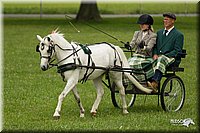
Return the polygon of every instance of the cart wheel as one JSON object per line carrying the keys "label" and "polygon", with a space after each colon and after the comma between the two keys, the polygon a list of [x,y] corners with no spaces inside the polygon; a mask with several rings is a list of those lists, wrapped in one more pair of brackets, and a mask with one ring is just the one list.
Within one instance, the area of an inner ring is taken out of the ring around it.
{"label": "cart wheel", "polygon": [[[122,108],[122,104],[120,95],[115,83],[113,83],[112,86],[111,96],[112,102],[115,107]],[[126,94],[125,99],[126,97],[126,102],[128,107],[132,107],[134,103],[136,98],[136,94]],[[130,84],[126,85],[124,85],[126,91],[127,90],[131,90],[132,88],[131,89],[132,85]]]}
{"label": "cart wheel", "polygon": [[175,75],[176,76],[171,76],[167,78],[164,82],[162,86],[161,93],[161,105],[163,109],[163,110],[167,111],[171,112],[169,111],[173,111],[175,112],[181,109],[184,103],[185,97],[185,89],[184,84],[181,78]]}

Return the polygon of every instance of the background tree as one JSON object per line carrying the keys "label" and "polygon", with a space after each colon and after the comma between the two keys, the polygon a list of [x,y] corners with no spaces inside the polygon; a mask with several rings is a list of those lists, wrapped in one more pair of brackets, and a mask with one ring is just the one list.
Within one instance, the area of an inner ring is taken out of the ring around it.
{"label": "background tree", "polygon": [[100,13],[98,9],[98,7],[96,1],[87,2],[83,0],[81,2],[81,4],[79,10],[77,14],[76,19],[78,21],[86,21],[91,20],[100,21],[102,19],[100,15]]}

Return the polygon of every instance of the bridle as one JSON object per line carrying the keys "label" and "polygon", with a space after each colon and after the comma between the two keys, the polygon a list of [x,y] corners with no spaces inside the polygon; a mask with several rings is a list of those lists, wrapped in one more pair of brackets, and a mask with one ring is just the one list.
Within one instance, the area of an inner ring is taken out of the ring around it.
{"label": "bridle", "polygon": [[[78,48],[80,49],[76,50],[78,46],[78,44],[76,48],[72,45],[71,44],[72,48],[66,48],[66,49],[61,47],[57,44],[54,44],[52,40],[49,38],[51,37],[46,37],[50,43],[50,40],[51,42],[51,44],[47,47],[49,47],[47,51],[47,53],[50,55],[46,56],[41,55],[40,49],[40,45],[39,43],[36,47],[36,52],[39,52],[40,54],[40,58],[43,58],[48,59],[49,69],[55,66],[59,66],[57,65],[70,57],[74,55],[75,56],[76,54],[77,58],[78,56],[77,52],[81,50],[83,48]],[[64,51],[73,51],[72,53],[61,60],[54,64],[52,63],[56,60],[51,58],[53,58],[53,53],[55,53],[55,48],[56,46],[60,49]],[[41,43],[42,46],[43,44],[43,46],[47,44]],[[78,59],[80,65],[80,61],[79,58]],[[75,58],[74,61],[75,63]]]}
{"label": "bridle", "polygon": [[[49,47],[47,51],[47,53],[50,55],[46,56],[41,55],[41,53],[39,49],[40,48],[39,43],[36,47],[36,52],[39,52],[40,54],[40,58],[43,58],[48,59],[48,63],[52,58],[53,52],[55,52],[55,46],[51,45],[49,45]],[[45,45],[44,43],[43,45]]]}

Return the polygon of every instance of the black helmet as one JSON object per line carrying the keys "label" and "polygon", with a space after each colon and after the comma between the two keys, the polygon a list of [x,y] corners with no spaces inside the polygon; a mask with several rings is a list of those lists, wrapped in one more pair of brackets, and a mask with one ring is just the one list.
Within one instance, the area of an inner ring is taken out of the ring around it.
{"label": "black helmet", "polygon": [[146,24],[153,25],[154,20],[153,19],[150,15],[146,14],[142,15],[138,18],[137,24]]}

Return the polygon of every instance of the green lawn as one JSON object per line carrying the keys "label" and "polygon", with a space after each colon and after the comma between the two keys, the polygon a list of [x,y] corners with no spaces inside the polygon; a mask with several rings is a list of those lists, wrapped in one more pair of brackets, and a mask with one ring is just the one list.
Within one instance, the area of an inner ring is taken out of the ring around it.
{"label": "green lawn", "polygon": [[[63,89],[65,84],[59,74],[56,73],[56,68],[44,72],[40,70],[39,63],[40,61],[39,54],[35,52],[35,48],[38,43],[36,36],[37,34],[44,36],[48,34],[54,29],[59,27],[60,31],[65,34],[66,39],[88,44],[105,41],[118,45],[123,46],[111,38],[80,23],[74,23],[81,32],[77,33],[64,19],[17,19],[4,19],[3,23],[4,29],[3,35],[4,39],[3,52],[4,52],[3,81],[4,86],[3,91],[3,102],[4,107],[3,116],[3,129],[6,131],[95,131],[99,130],[104,131],[155,131],[159,132],[188,131],[188,132],[197,131],[199,123],[198,122],[198,110],[197,105],[198,101],[197,72],[197,17],[178,17],[177,20],[176,26],[180,31],[184,33],[185,39],[184,49],[187,49],[187,58],[183,60],[181,66],[185,68],[185,72],[176,74],[183,79],[186,89],[186,101],[181,111],[173,113],[168,113],[163,111],[160,106],[157,106],[157,96],[147,96],[146,102],[144,103],[145,96],[138,96],[135,103],[134,107],[129,109],[130,113],[126,116],[122,115],[121,109],[118,109],[113,106],[111,101],[109,88],[105,88],[105,94],[99,108],[97,116],[94,118],[90,116],[90,110],[95,99],[96,93],[91,81],[86,82],[88,83],[78,85],[78,90],[82,99],[83,105],[86,111],[85,118],[79,118],[79,109],[71,92],[65,99],[62,106],[61,119],[57,121],[53,120],[52,116],[57,103],[58,96]],[[135,24],[137,18],[111,18],[109,19],[104,19],[101,23],[97,22],[89,22],[94,26],[98,27],[124,41],[131,41],[134,31],[139,29],[138,24]],[[174,125],[170,124],[170,119],[184,119],[187,118],[192,118],[196,124],[187,128],[180,125]],[[162,27],[162,17],[155,17],[155,23],[154,28],[156,31]]]}
{"label": "green lawn", "polygon": [[[166,12],[185,13],[196,13],[197,11],[197,3],[193,2],[165,3],[154,2],[150,3],[143,2],[145,3],[130,3],[122,2],[116,3],[118,2],[112,3],[103,3],[99,2],[98,5],[101,14],[129,14],[148,13],[152,13],[154,14]],[[39,14],[41,5],[40,2],[29,3],[21,2],[16,3],[12,2],[4,2],[3,5],[3,13],[8,14],[16,13],[16,14],[21,13],[30,14],[28,13],[35,14]],[[42,5],[42,13],[53,14],[76,14],[78,11],[80,5],[81,4],[77,2],[75,3],[71,2],[65,3],[59,3],[43,2]]]}

